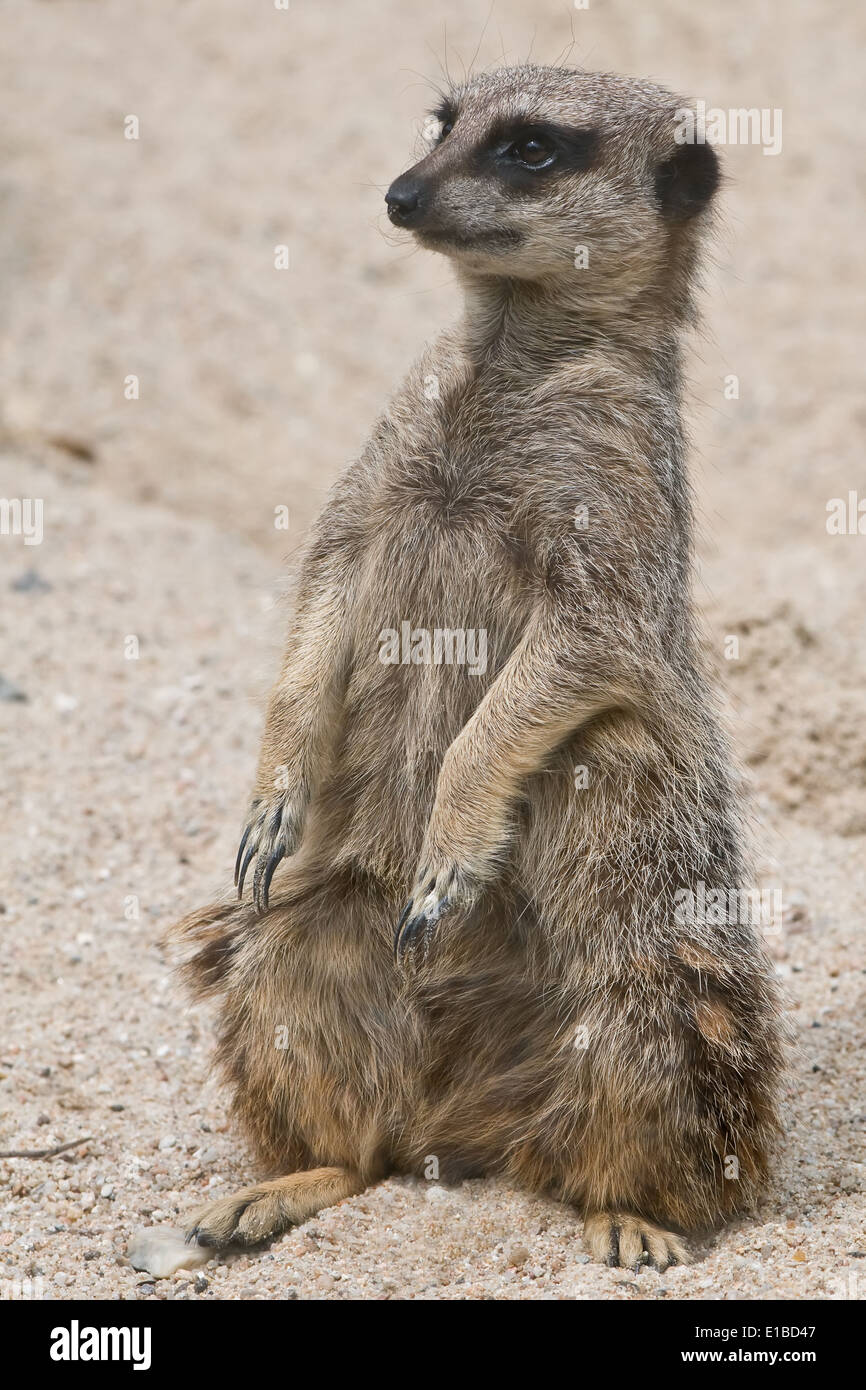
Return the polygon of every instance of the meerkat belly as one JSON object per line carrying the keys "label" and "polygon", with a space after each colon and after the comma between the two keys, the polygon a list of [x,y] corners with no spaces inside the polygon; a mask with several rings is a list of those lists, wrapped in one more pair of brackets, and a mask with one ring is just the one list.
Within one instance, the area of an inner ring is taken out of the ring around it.
{"label": "meerkat belly", "polygon": [[[504,543],[482,526],[419,523],[408,510],[404,526],[392,528],[371,550],[362,566],[350,616],[353,656],[332,780],[334,814],[341,820],[345,852],[386,876],[404,878],[419,850],[445,752],[479,704],[523,632],[532,604]],[[413,563],[406,563],[406,548],[415,550]]]}

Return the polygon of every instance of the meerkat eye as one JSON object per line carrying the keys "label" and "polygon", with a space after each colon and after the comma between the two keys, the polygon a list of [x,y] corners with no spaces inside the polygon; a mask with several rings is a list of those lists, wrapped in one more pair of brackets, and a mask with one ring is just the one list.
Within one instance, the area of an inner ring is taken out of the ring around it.
{"label": "meerkat eye", "polygon": [[440,145],[452,132],[456,119],[453,113],[446,108],[444,108],[430,114],[426,122],[424,132],[428,140],[435,146]]}
{"label": "meerkat eye", "polygon": [[534,132],[525,134],[512,142],[505,152],[506,156],[530,168],[537,169],[547,167],[555,160],[556,150],[552,141],[542,133]]}

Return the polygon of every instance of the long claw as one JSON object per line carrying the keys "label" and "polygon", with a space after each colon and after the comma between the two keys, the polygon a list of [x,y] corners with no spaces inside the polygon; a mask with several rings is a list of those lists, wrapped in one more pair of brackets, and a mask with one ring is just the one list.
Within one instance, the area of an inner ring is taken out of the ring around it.
{"label": "long claw", "polygon": [[245,878],[249,865],[256,854],[256,847],[254,844],[247,852],[241,868],[238,884],[238,898],[242,899]]}
{"label": "long claw", "polygon": [[[445,897],[432,908],[420,911],[406,923],[401,934],[398,927],[398,939],[396,945],[397,958],[402,960],[410,949],[414,949],[419,934],[423,939],[425,955],[432,941],[437,923],[450,907],[450,899]],[[401,925],[407,914],[405,912]]]}
{"label": "long claw", "polygon": [[414,943],[415,937],[423,920],[423,914],[418,914],[409,920],[404,928],[398,943],[398,959],[404,959],[408,951]]}
{"label": "long claw", "polygon": [[410,899],[403,912],[396,927],[394,938],[394,946],[395,960],[398,956],[401,931],[412,908],[413,900]]}
{"label": "long claw", "polygon": [[244,850],[251,833],[253,823],[249,822],[244,830],[237,854],[234,872],[234,883],[237,887],[242,857]]}
{"label": "long claw", "polygon": [[269,890],[274,871],[285,856],[285,850],[280,847],[270,856],[259,884],[259,870],[255,876],[257,881],[254,891],[259,912],[267,912],[269,905]]}

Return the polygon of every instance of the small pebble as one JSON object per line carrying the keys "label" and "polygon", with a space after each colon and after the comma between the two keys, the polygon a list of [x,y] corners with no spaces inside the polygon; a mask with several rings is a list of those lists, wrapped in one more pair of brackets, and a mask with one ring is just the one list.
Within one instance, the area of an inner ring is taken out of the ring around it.
{"label": "small pebble", "polygon": [[27,694],[19,687],[1,675],[0,676],[0,701],[9,702],[25,702],[28,698]]}
{"label": "small pebble", "polygon": [[214,1256],[214,1251],[195,1242],[187,1243],[185,1234],[181,1229],[154,1226],[142,1228],[135,1232],[128,1247],[127,1258],[134,1269],[143,1270],[160,1278],[167,1278],[180,1269],[189,1271],[208,1262]]}

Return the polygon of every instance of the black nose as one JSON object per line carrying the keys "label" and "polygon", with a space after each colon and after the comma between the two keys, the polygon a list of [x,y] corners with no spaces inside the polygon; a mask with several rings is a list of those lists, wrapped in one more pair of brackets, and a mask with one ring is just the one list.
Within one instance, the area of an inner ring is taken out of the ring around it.
{"label": "black nose", "polygon": [[386,193],[385,198],[390,220],[398,226],[408,226],[418,220],[422,204],[422,189],[417,181],[404,175],[394,181]]}

